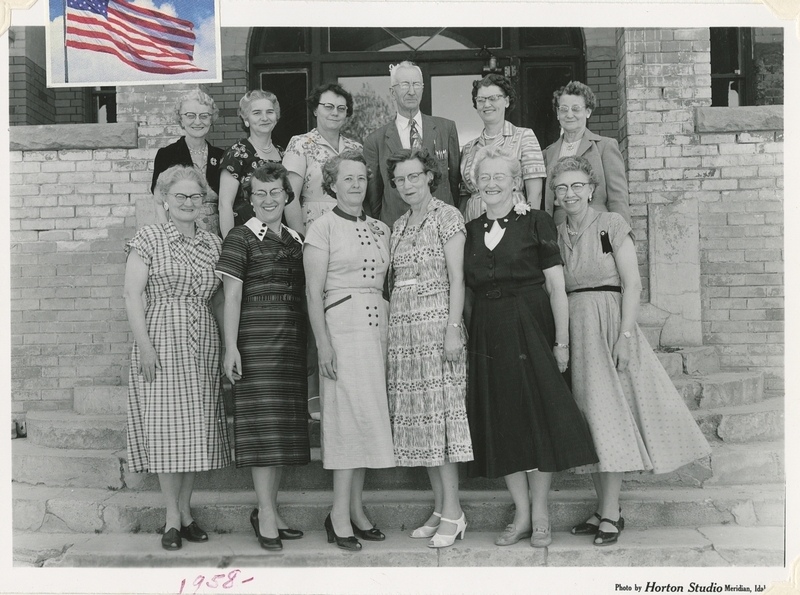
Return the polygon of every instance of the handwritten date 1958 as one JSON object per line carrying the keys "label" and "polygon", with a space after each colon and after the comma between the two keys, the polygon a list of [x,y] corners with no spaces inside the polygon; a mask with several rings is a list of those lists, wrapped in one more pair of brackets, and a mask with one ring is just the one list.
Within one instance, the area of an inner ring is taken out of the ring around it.
{"label": "handwritten date 1958", "polygon": [[[203,575],[198,575],[192,584],[196,589],[191,593],[195,594],[204,586],[210,589],[215,589],[221,587],[224,589],[231,589],[235,584],[236,580],[241,572],[239,569],[235,569],[225,574],[217,574],[210,577]],[[183,595],[186,584],[186,579],[182,579],[178,595]],[[249,578],[238,581],[243,584],[252,581],[254,577]]]}

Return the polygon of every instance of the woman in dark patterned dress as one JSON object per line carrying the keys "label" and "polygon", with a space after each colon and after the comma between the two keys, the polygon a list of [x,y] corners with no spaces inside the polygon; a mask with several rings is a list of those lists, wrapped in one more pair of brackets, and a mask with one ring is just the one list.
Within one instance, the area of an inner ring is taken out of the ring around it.
{"label": "woman in dark patterned dress", "polygon": [[219,167],[224,151],[220,148],[211,145],[206,139],[211,127],[219,115],[219,109],[211,97],[199,89],[193,89],[181,97],[176,104],[174,113],[178,123],[186,134],[173,143],[159,149],[155,157],[151,188],[156,200],[155,211],[158,223],[166,223],[168,219],[167,211],[163,208],[164,198],[154,193],[159,175],[173,165],[196,166],[201,172],[207,181],[209,188],[196,223],[202,229],[219,235],[218,199],[220,174]]}
{"label": "woman in dark patterned dress", "polygon": [[569,361],[568,308],[555,226],[550,215],[523,203],[513,205],[513,191],[521,185],[519,159],[496,146],[481,148],[475,160],[476,180],[487,212],[468,223],[465,256],[466,283],[474,297],[469,328],[468,365],[468,414],[475,458],[468,466],[469,477],[504,477],[515,504],[515,517],[494,543],[507,546],[530,536],[533,547],[545,547],[552,541],[547,504],[552,472],[597,462],[589,431],[562,375]]}
{"label": "woman in dark patterned dress", "polygon": [[216,271],[223,281],[225,290],[225,351],[223,363],[224,372],[234,385],[234,434],[236,467],[250,467],[259,507],[253,510],[250,520],[261,546],[269,550],[282,550],[282,539],[299,539],[304,533],[288,528],[276,506],[283,465],[306,465],[310,459],[307,417],[306,351],[307,325],[303,307],[305,285],[301,236],[281,223],[284,208],[294,197],[285,168],[278,163],[264,163],[243,183],[243,190],[256,214],[245,223],[232,229],[225,239]]}
{"label": "woman in dark patterned dress", "polygon": [[[214,266],[220,254],[221,244],[219,237],[196,226],[207,191],[206,182],[199,170],[190,166],[175,165],[159,175],[156,190],[164,199],[168,222],[142,227],[126,246],[125,304],[134,340],[129,381],[127,422],[128,464],[131,471],[157,473],[166,502],[166,522],[161,545],[168,550],[181,549],[183,539],[207,542],[208,536],[192,518],[190,503],[196,472],[220,468],[231,464],[226,421],[219,389],[220,332],[209,307],[211,302],[221,302],[220,281],[214,276]],[[146,307],[141,294],[146,293]]]}
{"label": "woman in dark patterned dress", "polygon": [[244,195],[241,187],[250,177],[255,169],[266,162],[280,162],[283,156],[283,149],[272,142],[271,134],[280,117],[280,106],[276,96],[269,91],[255,90],[245,94],[239,102],[238,114],[243,129],[249,136],[238,141],[225,152],[220,167],[219,213],[221,234],[224,239],[234,226],[245,224],[254,214],[253,208]]}

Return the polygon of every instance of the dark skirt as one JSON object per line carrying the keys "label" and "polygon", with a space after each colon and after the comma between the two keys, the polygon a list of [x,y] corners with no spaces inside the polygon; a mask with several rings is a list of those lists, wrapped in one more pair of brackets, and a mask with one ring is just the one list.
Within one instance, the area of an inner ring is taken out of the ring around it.
{"label": "dark skirt", "polygon": [[586,422],[558,369],[552,350],[555,340],[555,326],[548,295],[541,285],[522,288],[496,290],[491,300],[483,294],[474,303],[469,334],[468,415],[475,459],[468,464],[468,476],[495,478],[522,471],[537,469],[544,472],[553,472],[596,462],[597,458]]}
{"label": "dark skirt", "polygon": [[234,386],[234,438],[236,467],[308,464],[310,457],[308,426],[306,348],[307,333],[306,318],[299,305],[293,303],[263,301],[242,304],[239,329],[238,347],[242,361],[242,378]]}

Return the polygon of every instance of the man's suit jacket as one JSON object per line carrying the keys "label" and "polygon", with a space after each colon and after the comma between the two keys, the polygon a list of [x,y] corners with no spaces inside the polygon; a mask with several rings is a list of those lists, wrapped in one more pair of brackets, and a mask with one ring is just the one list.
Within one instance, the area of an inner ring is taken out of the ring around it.
{"label": "man's suit jacket", "polygon": [[[384,222],[391,228],[396,220],[410,208],[402,199],[396,189],[391,187],[388,178],[387,158],[403,148],[394,119],[386,125],[374,131],[365,139],[363,152],[372,174],[369,184],[365,204],[371,216]],[[437,161],[442,175],[439,185],[433,195],[448,204],[458,206],[460,174],[459,168],[460,150],[455,123],[451,120],[422,114],[422,139],[423,145]]]}
{"label": "man's suit jacket", "polygon": [[[598,135],[586,129],[576,154],[588,160],[598,181],[590,206],[599,211],[610,211],[620,213],[630,225],[629,195],[624,162],[616,140]],[[548,178],[545,190],[545,210],[552,214],[557,226],[566,219],[566,215],[562,209],[554,207],[554,195],[549,183],[552,171],[559,157],[563,141],[563,137],[545,149],[544,156]]]}

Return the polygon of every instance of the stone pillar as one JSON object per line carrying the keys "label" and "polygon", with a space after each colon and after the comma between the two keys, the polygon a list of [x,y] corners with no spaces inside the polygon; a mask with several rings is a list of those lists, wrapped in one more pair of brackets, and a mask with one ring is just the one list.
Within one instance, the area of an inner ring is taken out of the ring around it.
{"label": "stone pillar", "polygon": [[710,46],[709,29],[643,29],[627,28],[617,30],[618,76],[620,100],[620,139],[628,167],[630,197],[634,232],[646,298],[652,306],[667,313],[660,342],[664,346],[702,345],[698,201],[694,193],[701,191],[701,181],[714,173],[700,165],[703,148],[695,131],[694,107],[711,105]]}

